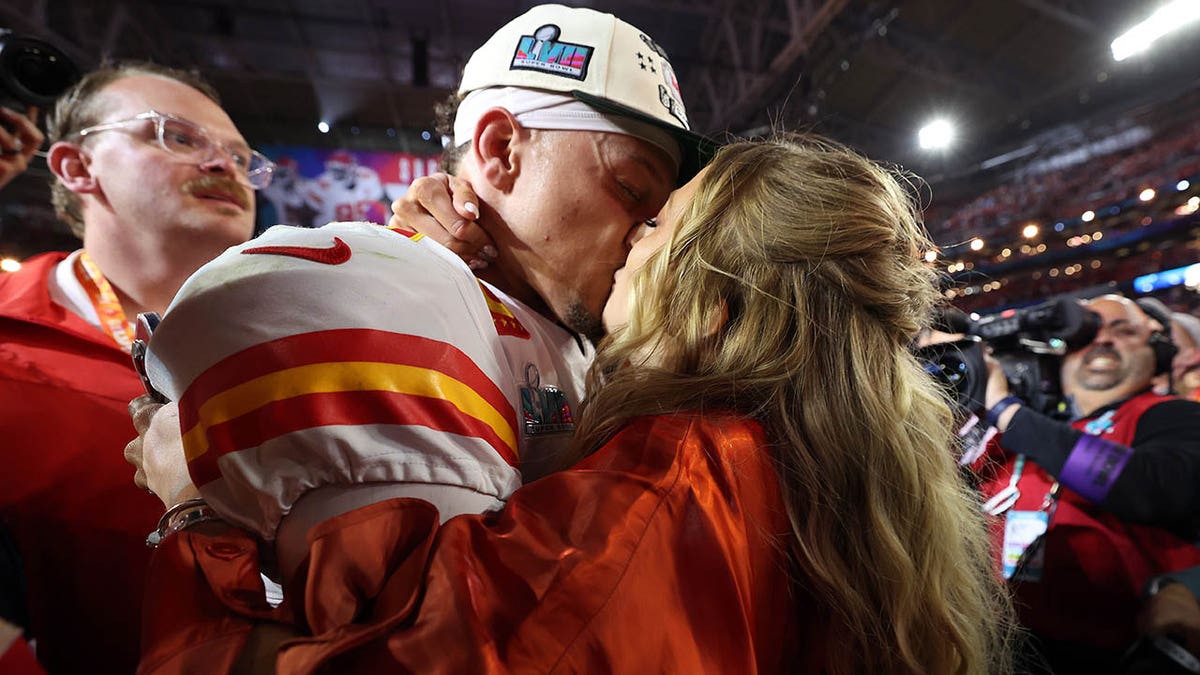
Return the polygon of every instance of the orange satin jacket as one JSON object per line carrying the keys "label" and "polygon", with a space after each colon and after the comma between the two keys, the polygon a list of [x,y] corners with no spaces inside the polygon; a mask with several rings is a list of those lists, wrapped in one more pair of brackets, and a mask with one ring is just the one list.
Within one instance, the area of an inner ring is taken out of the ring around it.
{"label": "orange satin jacket", "polygon": [[500,513],[457,517],[439,526],[436,510],[424,501],[400,499],[379,503],[327,520],[311,532],[307,575],[288,589],[285,604],[273,611],[263,603],[256,542],[240,530],[217,536],[185,531],[168,538],[155,553],[148,588],[141,673],[226,672],[256,618],[289,622],[312,636],[286,642],[278,654],[277,673],[456,673],[549,672],[818,673],[823,659],[823,614],[802,590],[787,554],[790,531],[763,432],[756,423],[733,417],[680,415],[635,419],[609,443],[570,470],[552,474],[519,489]]}

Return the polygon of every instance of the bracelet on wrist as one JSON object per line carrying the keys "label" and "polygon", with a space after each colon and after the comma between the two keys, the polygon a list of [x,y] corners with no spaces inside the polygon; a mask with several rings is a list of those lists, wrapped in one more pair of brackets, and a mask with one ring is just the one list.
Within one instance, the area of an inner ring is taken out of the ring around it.
{"label": "bracelet on wrist", "polygon": [[155,531],[147,535],[146,542],[148,547],[155,548],[169,535],[201,522],[221,520],[202,498],[191,498],[174,505],[168,509],[160,518]]}
{"label": "bracelet on wrist", "polygon": [[1150,578],[1146,584],[1144,590],[1143,597],[1148,598],[1154,596],[1164,587],[1171,584],[1179,583],[1174,579],[1166,575],[1158,575]]}
{"label": "bracelet on wrist", "polygon": [[1024,404],[1023,400],[1016,396],[1010,394],[999,401],[988,410],[985,417],[985,420],[989,426],[999,428],[999,418],[1010,406]]}

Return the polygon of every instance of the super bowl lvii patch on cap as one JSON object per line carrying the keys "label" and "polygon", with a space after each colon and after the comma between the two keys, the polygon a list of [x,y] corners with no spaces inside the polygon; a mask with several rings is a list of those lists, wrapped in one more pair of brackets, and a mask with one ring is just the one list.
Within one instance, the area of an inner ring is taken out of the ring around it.
{"label": "super bowl lvii patch on cap", "polygon": [[[546,4],[535,6],[502,26],[467,60],[458,91],[463,97],[480,90],[509,87],[565,94],[583,102],[600,112],[647,123],[668,132],[681,147],[680,180],[687,181],[712,155],[717,144],[691,131],[677,77],[665,51],[643,31],[613,15],[585,8]],[[460,134],[456,119],[456,143],[465,142],[473,128]]]}
{"label": "super bowl lvii patch on cap", "polygon": [[521,36],[511,63],[511,68],[540,71],[572,78],[578,80],[586,80],[588,64],[595,49],[590,46],[558,41],[562,31],[556,24],[546,24],[537,29],[533,34]]}

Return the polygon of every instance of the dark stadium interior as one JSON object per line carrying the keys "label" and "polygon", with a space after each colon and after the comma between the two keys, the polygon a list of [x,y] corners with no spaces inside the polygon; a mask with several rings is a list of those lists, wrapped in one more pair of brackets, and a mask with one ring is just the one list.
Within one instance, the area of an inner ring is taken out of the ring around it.
{"label": "dark stadium interior", "polygon": [[[872,157],[893,162],[923,177],[927,225],[941,248],[935,261],[948,275],[946,294],[962,309],[982,312],[1115,283],[1128,291],[1136,277],[1196,263],[1200,250],[1200,124],[1200,40],[1186,30],[1167,36],[1146,53],[1117,63],[1109,48],[1113,39],[1162,3],[1120,0],[596,0],[570,3],[613,12],[654,35],[672,57],[695,130],[713,134],[755,135],[774,128],[811,129],[850,144]],[[450,92],[471,49],[502,22],[535,3],[511,0],[386,1],[382,0],[160,0],[156,2],[8,0],[0,5],[0,27],[44,38],[86,68],[106,58],[146,58],[174,66],[196,67],[218,87],[228,112],[251,143],[427,153],[441,150],[432,125],[432,107]],[[43,250],[74,248],[77,244],[48,208],[45,163],[38,163],[6,192],[0,211],[0,255],[19,259]],[[956,120],[959,138],[953,148],[932,153],[917,147],[917,128],[936,115]],[[1200,296],[1181,283],[1153,291],[1178,309],[1196,310]],[[319,120],[330,122],[330,134],[317,133]]]}

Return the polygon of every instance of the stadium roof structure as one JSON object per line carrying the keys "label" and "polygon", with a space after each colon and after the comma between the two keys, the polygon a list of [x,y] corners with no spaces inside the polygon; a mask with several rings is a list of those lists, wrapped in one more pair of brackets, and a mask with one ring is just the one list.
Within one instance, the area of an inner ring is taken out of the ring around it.
{"label": "stadium roof structure", "polygon": [[[854,145],[874,157],[901,163],[933,180],[963,174],[1037,132],[1123,106],[1143,104],[1197,85],[1200,41],[1180,35],[1157,52],[1117,63],[1108,49],[1113,38],[1162,3],[1124,0],[593,0],[586,2],[565,1],[615,13],[653,35],[672,57],[694,126],[701,132],[747,134],[775,128],[813,129]],[[107,57],[149,58],[169,65],[198,67],[222,92],[227,110],[254,143],[267,144],[311,140],[318,120],[328,120],[334,130],[327,142],[386,143],[380,132],[387,129],[431,129],[431,108],[451,90],[468,55],[496,27],[535,3],[524,0],[161,0],[152,3],[112,0],[10,0],[0,5],[0,25],[51,40],[87,68]],[[935,113],[951,117],[960,124],[960,142],[953,151],[934,157],[918,151],[915,130]]]}

